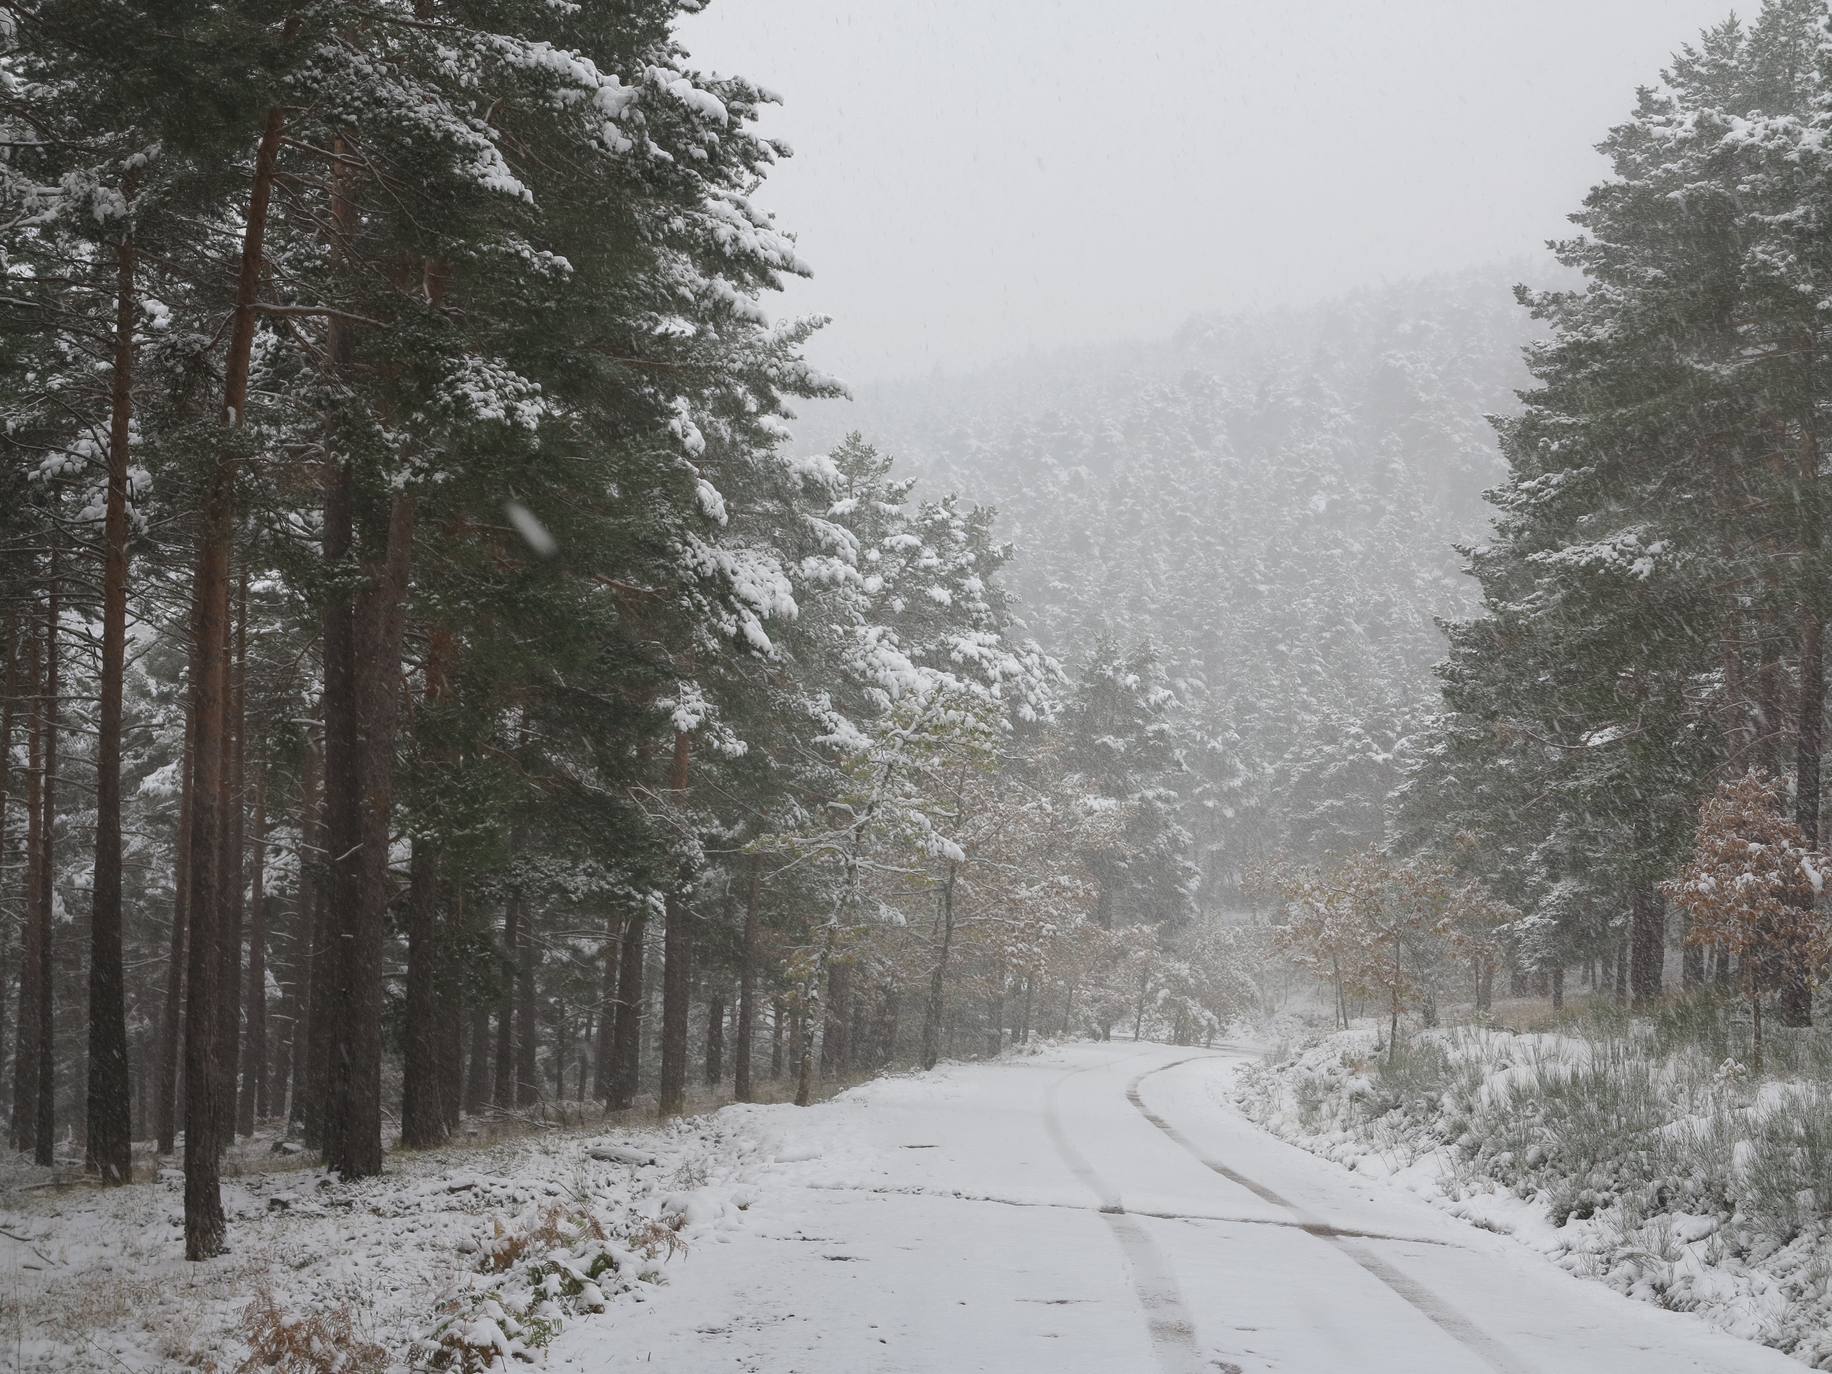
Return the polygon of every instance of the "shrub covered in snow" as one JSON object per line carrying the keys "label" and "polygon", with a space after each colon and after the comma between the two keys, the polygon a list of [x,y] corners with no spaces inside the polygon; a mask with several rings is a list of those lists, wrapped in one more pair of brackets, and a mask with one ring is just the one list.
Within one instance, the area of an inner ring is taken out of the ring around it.
{"label": "shrub covered in snow", "polygon": [[1739,1335],[1764,1340],[1818,1367],[1832,1367],[1832,1094],[1822,1081],[1758,1078],[1735,1058],[1714,1058],[1706,1047],[1646,1021],[1553,1034],[1522,1034],[1478,1026],[1422,1032],[1390,1059],[1373,1025],[1331,1035],[1244,1073],[1238,1089],[1243,1110],[1275,1133],[1352,1169],[1390,1178],[1472,1222],[1539,1248],[1573,1271],[1604,1279],[1620,1290],[1673,1308],[1699,1311]]}

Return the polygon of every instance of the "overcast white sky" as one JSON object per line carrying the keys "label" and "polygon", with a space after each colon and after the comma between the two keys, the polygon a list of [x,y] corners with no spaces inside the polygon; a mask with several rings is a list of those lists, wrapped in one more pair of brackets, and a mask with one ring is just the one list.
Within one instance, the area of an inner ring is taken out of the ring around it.
{"label": "overcast white sky", "polygon": [[700,67],[746,75],[784,96],[763,127],[796,149],[760,197],[799,238],[816,278],[792,290],[783,309],[832,313],[836,320],[811,355],[853,383],[974,364],[1059,343],[1162,334],[1194,310],[1313,299],[1364,282],[1519,257],[1555,235],[1603,166],[1591,147],[1678,45],[1730,11],[1728,0],[718,0],[680,30]]}

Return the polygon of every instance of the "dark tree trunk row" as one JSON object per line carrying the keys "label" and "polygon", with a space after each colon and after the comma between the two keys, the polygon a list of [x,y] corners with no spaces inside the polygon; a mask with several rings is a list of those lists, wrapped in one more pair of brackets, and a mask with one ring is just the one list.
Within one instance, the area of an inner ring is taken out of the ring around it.
{"label": "dark tree trunk row", "polygon": [[[665,916],[661,1055],[658,1086],[658,1108],[664,1116],[685,1110],[688,1066],[689,1007],[691,994],[692,916],[678,883],[665,897]],[[690,738],[686,731],[676,731],[668,785],[678,804],[684,805],[689,780]]]}
{"label": "dark tree trunk row", "polygon": [[52,1163],[54,1096],[51,897],[54,880],[54,807],[56,755],[56,625],[58,601],[54,579],[42,624],[28,635],[25,679],[32,698],[28,727],[26,799],[27,814],[25,908],[14,1068],[14,1147],[31,1154],[39,1165]]}
{"label": "dark tree trunk row", "polygon": [[435,968],[437,957],[438,880],[436,854],[431,840],[417,835],[413,841],[409,887],[407,935],[408,942],[401,1122],[401,1145],[412,1148],[425,1148],[444,1141],[448,1126],[441,1100],[443,1080],[440,1071],[441,1039],[438,981]]}
{"label": "dark tree trunk row", "polygon": [[741,1103],[753,1100],[754,1090],[752,1081],[756,983],[756,955],[761,857],[753,852],[747,863],[747,886],[739,953],[739,989],[734,1051],[734,1098]]}
{"label": "dark tree trunk row", "polygon": [[[224,443],[209,478],[199,524],[197,561],[193,589],[190,713],[194,744],[192,784],[185,1044],[185,1247],[187,1259],[205,1259],[222,1251],[225,1227],[220,1191],[220,1132],[227,1119],[227,1106],[220,1100],[222,1076],[213,1048],[221,1001],[218,921],[223,885],[217,862],[222,830],[221,794],[224,783],[224,714],[228,643],[228,603],[238,461],[232,444]],[[246,409],[266,227],[286,113],[278,106],[269,110],[258,148],[239,266],[234,313],[225,364],[223,424],[229,431],[239,427]]]}
{"label": "dark tree trunk row", "polygon": [[520,960],[520,900],[512,895],[506,905],[503,930],[502,978],[498,1001],[491,1102],[496,1108],[511,1108],[516,1103],[514,1090],[516,997]]}
{"label": "dark tree trunk row", "polygon": [[268,1048],[266,1000],[268,917],[265,883],[266,833],[266,784],[264,775],[257,775],[254,787],[254,826],[248,908],[248,942],[246,987],[243,998],[245,1020],[242,1047],[242,1066],[237,1125],[239,1135],[252,1136],[257,1122],[269,1115]]}
{"label": "dark tree trunk row", "polygon": [[[301,869],[307,904],[304,926],[309,945],[305,989],[304,1051],[295,1055],[295,1113],[307,1148],[321,1149],[323,1142],[324,1106],[328,1093],[330,1053],[329,1021],[335,993],[336,965],[331,949],[332,930],[328,819],[324,801],[326,785],[326,747],[319,736],[306,741],[304,771],[304,832],[309,862]],[[321,716],[327,714],[321,701]]]}
{"label": "dark tree trunk row", "polygon": [[613,1078],[609,1104],[613,1109],[624,1110],[633,1106],[640,1087],[641,1043],[644,996],[644,964],[647,909],[639,906],[625,925],[619,959],[618,998],[612,1044]]}
{"label": "dark tree trunk row", "polygon": [[229,666],[225,703],[224,745],[226,760],[221,810],[220,853],[220,906],[216,926],[218,942],[219,986],[214,1063],[220,1078],[218,1097],[224,1116],[218,1138],[219,1149],[226,1148],[235,1134],[242,1003],[242,942],[245,911],[243,851],[246,766],[245,761],[246,714],[245,709],[247,602],[248,572],[244,564],[236,605],[232,655]]}
{"label": "dark tree trunk row", "polygon": [[131,233],[124,234],[116,249],[117,303],[103,542],[102,640],[96,760],[96,820],[91,922],[86,1110],[86,1164],[106,1183],[125,1183],[131,1176],[131,1112],[123,962],[121,799],[120,791],[129,537],[127,497],[137,299],[135,286],[136,252]]}
{"label": "dark tree trunk row", "polygon": [[165,989],[159,1032],[159,1065],[156,1086],[154,1115],[158,1154],[169,1155],[175,1151],[178,1116],[178,1087],[182,1045],[189,906],[190,840],[193,804],[193,724],[188,711],[181,763],[180,797],[174,865],[175,889]]}
{"label": "dark tree trunk row", "polygon": [[[21,649],[17,616],[10,611],[6,617],[4,645],[0,645],[5,657],[4,689],[6,698],[0,704],[0,876],[9,871],[11,852],[11,810],[14,803],[12,762],[16,716],[16,698],[19,688],[18,668]],[[9,978],[8,965],[12,957],[10,933],[0,927],[0,1063],[4,1063],[5,993]]]}
{"label": "dark tree trunk row", "polygon": [[615,1075],[614,1044],[614,1029],[617,1013],[623,918],[614,915],[608,918],[606,936],[602,952],[601,987],[592,1053],[593,1065],[592,1093],[595,1099],[608,1104],[611,1100]]}

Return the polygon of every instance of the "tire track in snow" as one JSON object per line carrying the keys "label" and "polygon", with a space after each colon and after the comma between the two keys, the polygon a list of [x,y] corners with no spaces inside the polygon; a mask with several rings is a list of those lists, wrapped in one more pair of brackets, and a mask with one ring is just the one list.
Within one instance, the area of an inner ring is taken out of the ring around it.
{"label": "tire track in snow", "polygon": [[1070,1141],[1062,1125],[1058,1105],[1059,1089],[1068,1079],[1106,1065],[1094,1065],[1065,1074],[1052,1085],[1047,1096],[1046,1125],[1054,1145],[1075,1176],[1099,1198],[1098,1212],[1120,1245],[1130,1271],[1135,1294],[1147,1320],[1148,1332],[1158,1366],[1168,1374],[1212,1374],[1215,1366],[1205,1362],[1196,1342],[1195,1329],[1174,1274],[1143,1226],[1125,1211],[1118,1198]]}
{"label": "tire track in snow", "polygon": [[1138,1074],[1129,1082],[1125,1096],[1146,1120],[1212,1172],[1291,1214],[1301,1229],[1336,1248],[1499,1374],[1533,1374],[1511,1352],[1431,1291],[1335,1227],[1310,1214],[1299,1205],[1205,1153],[1202,1148],[1144,1103],[1140,1087],[1146,1079],[1210,1055],[1189,1055]]}

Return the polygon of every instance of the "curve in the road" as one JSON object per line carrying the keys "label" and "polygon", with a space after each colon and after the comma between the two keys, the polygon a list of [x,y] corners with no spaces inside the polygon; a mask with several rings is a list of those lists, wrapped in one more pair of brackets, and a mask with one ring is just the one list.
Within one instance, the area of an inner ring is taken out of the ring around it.
{"label": "curve in the road", "polygon": [[1168,1374],[1212,1374],[1214,1366],[1205,1364],[1196,1342],[1195,1329],[1174,1274],[1143,1226],[1123,1209],[1117,1194],[1109,1189],[1083,1155],[1074,1147],[1061,1123],[1057,1097],[1062,1083],[1088,1069],[1079,1069],[1063,1075],[1049,1088],[1046,1119],[1052,1142],[1072,1172],[1099,1200],[1099,1212],[1118,1242],[1127,1260],[1136,1296],[1146,1318],[1151,1345],[1161,1368]]}
{"label": "curve in the road", "polygon": [[1291,1214],[1299,1228],[1336,1248],[1499,1374],[1531,1374],[1508,1350],[1440,1298],[1381,1258],[1290,1200],[1213,1157],[1142,1101],[1141,1086],[1149,1078],[1210,1055],[1196,1054],[1156,1066],[1135,1076],[1127,1086],[1126,1097],[1147,1121],[1212,1172]]}

